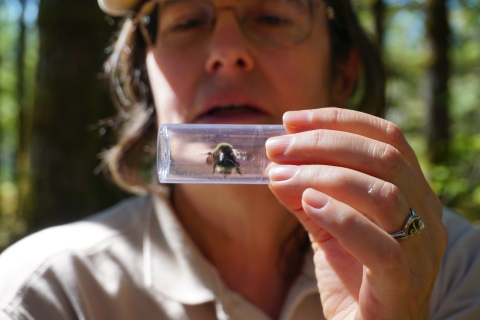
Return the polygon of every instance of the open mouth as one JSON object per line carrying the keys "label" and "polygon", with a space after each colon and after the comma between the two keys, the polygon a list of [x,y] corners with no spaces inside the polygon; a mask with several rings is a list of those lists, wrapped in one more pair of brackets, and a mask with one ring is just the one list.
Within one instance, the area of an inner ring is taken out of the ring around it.
{"label": "open mouth", "polygon": [[206,112],[203,116],[217,116],[232,115],[246,113],[264,113],[252,106],[244,104],[227,104],[225,105],[220,105],[213,108]]}

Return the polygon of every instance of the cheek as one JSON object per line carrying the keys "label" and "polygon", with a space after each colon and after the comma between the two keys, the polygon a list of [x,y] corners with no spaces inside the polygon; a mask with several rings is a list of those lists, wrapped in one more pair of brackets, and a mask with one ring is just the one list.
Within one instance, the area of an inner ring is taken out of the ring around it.
{"label": "cheek", "polygon": [[158,57],[152,52],[147,53],[146,62],[151,88],[158,117],[158,123],[185,123],[189,112],[189,106],[191,106],[192,95],[192,91],[188,75],[193,74],[184,70],[179,70],[178,65],[183,65],[178,63],[178,58],[172,57]]}
{"label": "cheek", "polygon": [[330,67],[330,57],[328,41],[308,41],[290,49],[284,51],[277,55],[270,55],[264,62],[266,73],[270,74],[269,79],[274,86],[274,90],[280,97],[280,110],[282,113],[287,111],[325,107],[329,105],[330,80],[331,76]]}
{"label": "cheek", "polygon": [[174,119],[169,119],[168,114],[173,115],[175,112],[169,112],[169,106],[174,106],[176,101],[175,95],[167,80],[163,74],[156,65],[156,63],[152,53],[147,54],[146,62],[150,84],[157,114],[158,119],[158,123],[168,123]]}
{"label": "cheek", "polygon": [[328,35],[319,32],[319,34],[313,33],[312,36],[312,41],[305,43],[305,52],[302,59],[300,60],[301,68],[305,70],[303,79],[304,79],[300,85],[305,86],[306,90],[305,94],[313,103],[316,108],[329,106],[330,100],[331,78],[331,70],[330,47]]}

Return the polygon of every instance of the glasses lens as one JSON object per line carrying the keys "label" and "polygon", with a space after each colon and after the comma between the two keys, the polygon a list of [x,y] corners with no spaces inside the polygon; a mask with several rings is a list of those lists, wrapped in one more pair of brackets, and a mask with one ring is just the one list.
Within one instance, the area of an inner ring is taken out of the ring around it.
{"label": "glasses lens", "polygon": [[249,0],[245,5],[241,18],[245,28],[251,37],[263,43],[279,45],[292,45],[303,40],[309,35],[314,18],[314,13],[311,0]]}
{"label": "glasses lens", "polygon": [[204,39],[209,33],[214,20],[214,16],[213,7],[207,3],[202,1],[188,0],[173,0],[169,1],[157,1],[155,6],[151,6],[151,9],[143,11],[142,18],[140,18],[152,44],[159,48],[170,49],[181,49],[191,45]]}
{"label": "glasses lens", "polygon": [[[212,3],[200,0],[159,0],[147,2],[140,10],[138,19],[141,24],[143,33],[151,44],[158,48],[169,50],[175,50],[182,49],[204,40],[210,33],[215,22],[216,15],[226,8],[221,8],[216,12]],[[250,38],[260,43],[279,45],[291,45],[302,41],[309,35],[314,19],[314,10],[312,0],[241,0],[237,7],[237,15],[245,31]]]}

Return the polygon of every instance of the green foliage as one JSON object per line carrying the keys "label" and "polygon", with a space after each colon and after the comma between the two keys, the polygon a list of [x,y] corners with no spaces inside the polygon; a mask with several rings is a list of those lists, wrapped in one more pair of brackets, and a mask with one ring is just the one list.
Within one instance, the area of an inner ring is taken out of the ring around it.
{"label": "green foliage", "polygon": [[450,82],[451,97],[450,112],[452,119],[452,138],[450,142],[451,157],[443,163],[430,168],[432,186],[445,204],[456,209],[472,220],[480,220],[480,89],[480,33],[480,7],[477,3],[475,7],[469,6],[467,2],[453,2],[450,19],[453,35],[451,40],[452,48],[450,55],[452,63],[452,76]]}
{"label": "green foliage", "polygon": [[441,198],[444,203],[454,208],[472,220],[479,220],[480,196],[480,134],[473,135],[459,134],[451,140],[451,157],[450,162],[430,166],[429,171],[431,174],[431,184],[433,189]]}
{"label": "green foliage", "polygon": [[[452,32],[450,58],[451,62],[450,95],[450,113],[452,124],[451,128],[450,155],[443,163],[434,165],[428,162],[426,155],[427,146],[425,137],[426,109],[424,92],[425,88],[425,67],[430,57],[429,49],[426,43],[424,24],[425,17],[422,6],[423,1],[399,0],[387,0],[385,27],[386,32],[383,53],[388,76],[387,85],[387,103],[389,108],[387,118],[398,124],[402,129],[417,155],[424,171],[434,190],[440,197],[445,205],[452,207],[472,220],[480,220],[480,64],[480,6],[477,2],[465,1],[449,1],[449,16]],[[360,0],[358,6],[362,23],[366,25],[368,30],[372,30],[373,18],[370,12],[370,1]]]}
{"label": "green foliage", "polygon": [[31,106],[33,99],[34,78],[37,59],[37,37],[35,25],[27,25],[26,42],[26,49],[24,59],[25,67],[23,71],[25,77],[24,81],[25,89],[22,98],[18,97],[18,74],[16,69],[18,56],[17,52],[18,46],[20,10],[18,3],[0,2],[0,122],[0,243],[0,250],[25,232],[27,227],[25,221],[17,216],[18,194],[16,176],[16,156],[18,141],[18,115],[20,102]]}

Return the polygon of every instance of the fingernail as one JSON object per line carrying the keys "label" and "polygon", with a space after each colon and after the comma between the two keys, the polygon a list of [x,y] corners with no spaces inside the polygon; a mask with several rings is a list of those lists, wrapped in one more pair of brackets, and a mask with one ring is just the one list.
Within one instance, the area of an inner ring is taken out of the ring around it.
{"label": "fingernail", "polygon": [[312,115],[312,111],[310,110],[301,110],[299,111],[291,111],[284,113],[283,117],[283,121],[286,126],[292,128],[300,128],[308,126],[311,121]]}
{"label": "fingernail", "polygon": [[293,135],[285,135],[281,136],[278,136],[270,138],[266,141],[266,150],[268,155],[273,155],[284,154],[288,147],[291,143],[293,139]]}
{"label": "fingernail", "polygon": [[287,180],[294,176],[299,169],[299,166],[289,165],[277,165],[270,169],[268,173],[269,177],[272,182],[278,182]]}
{"label": "fingernail", "polygon": [[320,192],[310,188],[310,189],[305,190],[303,193],[302,200],[308,205],[314,208],[319,209],[323,208],[329,202],[330,198],[330,197]]}

